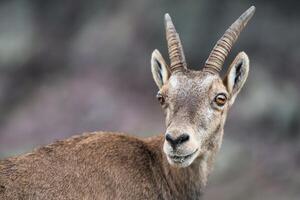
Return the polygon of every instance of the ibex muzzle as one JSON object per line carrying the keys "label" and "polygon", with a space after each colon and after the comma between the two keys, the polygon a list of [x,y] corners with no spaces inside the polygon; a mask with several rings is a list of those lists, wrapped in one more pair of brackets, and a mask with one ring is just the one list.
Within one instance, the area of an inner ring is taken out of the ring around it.
{"label": "ibex muzzle", "polygon": [[152,55],[152,71],[154,79],[159,88],[159,91],[157,96],[166,114],[166,123],[167,129],[165,133],[164,151],[170,164],[180,167],[184,167],[188,166],[205,152],[211,149],[219,148],[223,134],[223,129],[227,113],[244,83],[248,75],[249,67],[249,60],[247,55],[243,52],[239,53],[232,63],[227,73],[226,77],[222,79],[219,74],[226,58],[242,30],[253,15],[256,7],[252,6],[237,19],[226,31],[217,43],[211,52],[202,70],[196,71],[188,69],[180,39],[169,15],[165,15],[166,38],[167,38],[170,61],[170,66],[167,65],[158,50],[155,50]]}

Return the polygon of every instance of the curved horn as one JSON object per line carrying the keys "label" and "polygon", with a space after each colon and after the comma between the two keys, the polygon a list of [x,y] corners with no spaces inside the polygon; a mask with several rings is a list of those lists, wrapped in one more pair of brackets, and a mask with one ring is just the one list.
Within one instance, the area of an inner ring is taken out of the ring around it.
{"label": "curved horn", "polygon": [[238,37],[241,32],[253,15],[255,11],[255,8],[256,7],[252,6],[247,10],[229,27],[224,34],[218,41],[214,47],[205,63],[204,69],[202,70],[207,71],[213,73],[219,73],[221,70],[225,60],[229,53],[232,47],[236,41]]}
{"label": "curved horn", "polygon": [[171,18],[168,13],[166,14],[165,15],[165,21],[166,37],[168,45],[168,49],[170,61],[170,70],[171,72],[180,71],[187,68],[184,54],[181,42],[178,34],[171,19]]}

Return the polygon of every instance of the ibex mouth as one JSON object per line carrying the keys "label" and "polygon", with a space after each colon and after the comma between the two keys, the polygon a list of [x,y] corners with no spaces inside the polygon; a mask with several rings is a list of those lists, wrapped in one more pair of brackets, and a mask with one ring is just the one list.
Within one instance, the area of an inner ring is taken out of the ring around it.
{"label": "ibex mouth", "polygon": [[175,163],[182,163],[191,158],[198,150],[197,148],[193,153],[186,155],[168,155],[170,159],[173,159],[171,160]]}

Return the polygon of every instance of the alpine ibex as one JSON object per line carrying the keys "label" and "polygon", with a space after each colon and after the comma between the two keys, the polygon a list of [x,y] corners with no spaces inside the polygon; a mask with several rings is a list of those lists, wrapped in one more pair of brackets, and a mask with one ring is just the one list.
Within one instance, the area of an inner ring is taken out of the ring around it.
{"label": "alpine ibex", "polygon": [[151,66],[153,77],[159,89],[157,97],[166,115],[166,133],[146,139],[140,139],[119,133],[105,132],[90,133],[57,142],[35,150],[31,153],[0,161],[0,199],[10,200],[15,199],[199,199],[203,188],[206,184],[208,175],[211,171],[217,153],[221,145],[225,120],[229,109],[234,102],[248,75],[249,67],[249,58],[244,52],[239,53],[232,63],[224,79],[220,77],[219,73],[226,58],[240,33],[254,13],[256,7],[252,6],[234,22],[216,44],[205,63],[203,70],[197,71],[188,69],[180,39],[168,14],[165,15],[165,21],[166,35],[170,60],[170,67],[166,63],[157,49],[152,53]]}

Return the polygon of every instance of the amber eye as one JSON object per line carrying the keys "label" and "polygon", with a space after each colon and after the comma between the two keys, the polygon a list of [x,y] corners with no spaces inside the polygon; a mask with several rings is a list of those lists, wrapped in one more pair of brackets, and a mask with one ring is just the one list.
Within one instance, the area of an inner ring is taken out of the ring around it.
{"label": "amber eye", "polygon": [[215,97],[215,101],[218,106],[224,106],[224,105],[226,102],[227,98],[225,94],[219,94]]}
{"label": "amber eye", "polygon": [[161,105],[163,105],[165,103],[165,99],[161,93],[158,93],[156,96]]}

